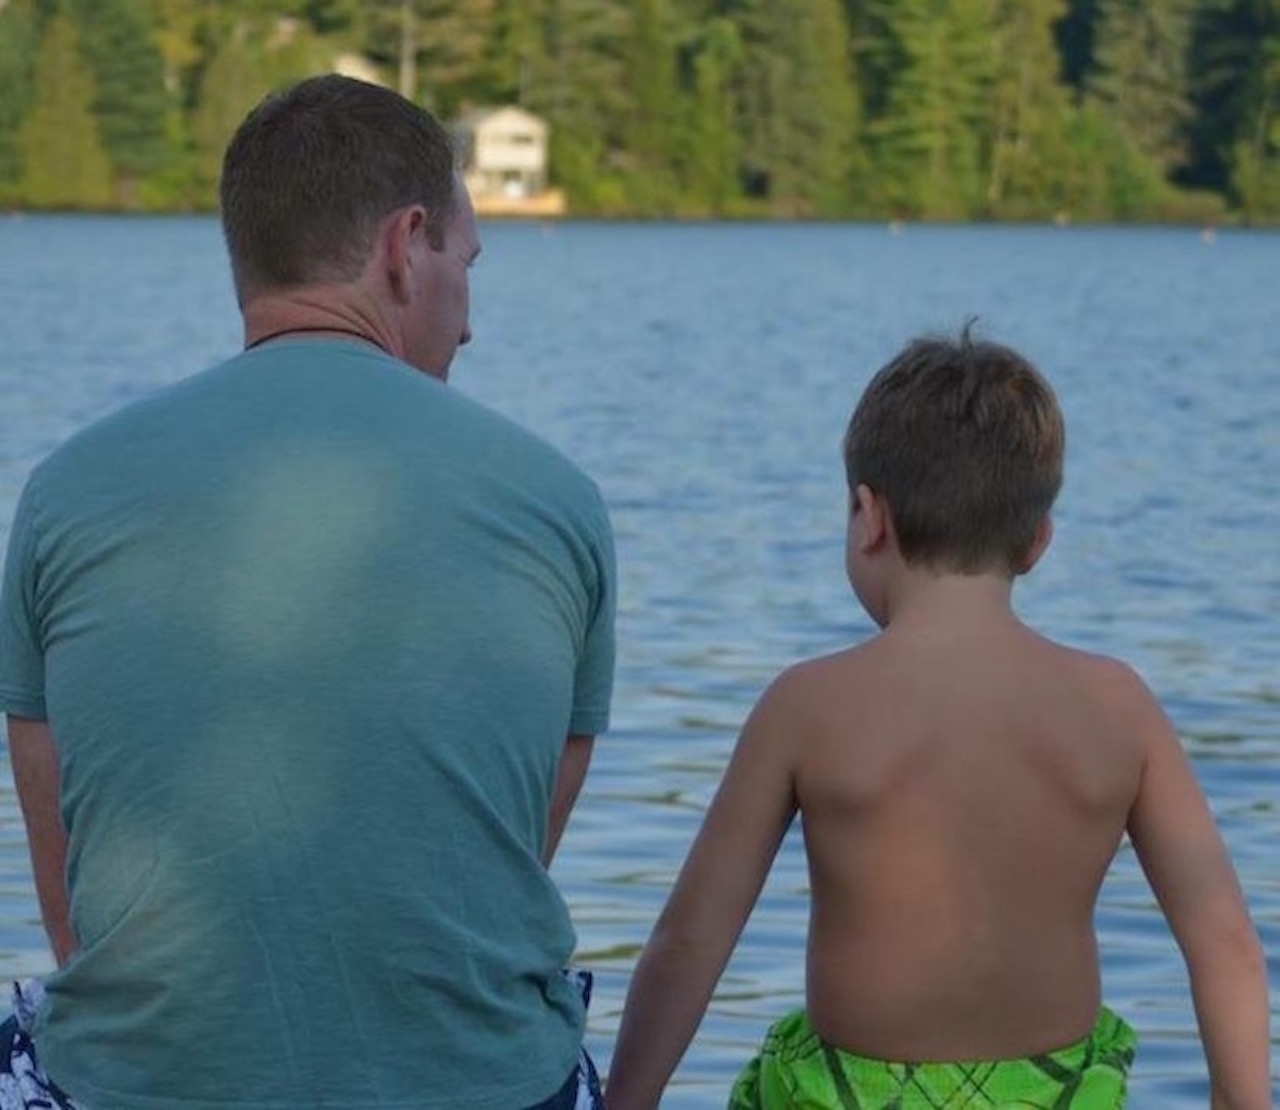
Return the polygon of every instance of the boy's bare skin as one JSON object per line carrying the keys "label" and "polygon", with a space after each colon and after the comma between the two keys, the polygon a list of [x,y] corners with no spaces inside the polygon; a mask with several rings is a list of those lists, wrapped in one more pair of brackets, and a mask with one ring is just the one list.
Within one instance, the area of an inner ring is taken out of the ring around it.
{"label": "boy's bare skin", "polygon": [[[1266,966],[1231,863],[1173,728],[1141,681],[1123,664],[1056,645],[1020,623],[1011,606],[1012,576],[1006,572],[959,574],[909,564],[900,554],[888,505],[862,485],[849,521],[848,570],[859,599],[885,631],[862,646],[794,666],[774,681],[750,715],[713,804],[635,972],[606,1094],[610,1110],[654,1107],[701,1018],[795,812],[802,814],[812,896],[806,995],[811,1024],[825,1042],[861,1055],[906,1062],[1021,1058],[1079,1041],[1094,1027],[1102,997],[1093,912],[1105,873],[1126,829],[1187,962],[1217,1110],[1266,1110],[1270,1105]],[[1038,561],[1052,533],[1046,516],[1019,574]]]}
{"label": "boy's bare skin", "polygon": [[1136,714],[1137,685],[1110,665],[1067,652],[1030,633],[1002,610],[966,596],[989,582],[957,583],[944,608],[953,615],[939,627],[923,611],[865,647],[798,667],[771,697],[778,718],[763,743],[794,742],[791,773],[804,824],[813,898],[808,960],[808,1007],[815,1029],[829,1042],[872,1057],[902,1060],[966,1060],[1024,1056],[1070,1044],[1093,1029],[1101,999],[1092,910],[1141,777],[1141,745],[1127,726]]}

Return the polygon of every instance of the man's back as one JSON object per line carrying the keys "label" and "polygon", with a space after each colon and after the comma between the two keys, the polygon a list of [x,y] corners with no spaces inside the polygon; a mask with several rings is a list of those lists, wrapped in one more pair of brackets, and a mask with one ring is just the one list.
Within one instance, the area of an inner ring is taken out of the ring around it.
{"label": "man's back", "polygon": [[[607,522],[595,488],[549,447],[439,383],[358,344],[302,340],[270,345],[198,377],[79,436],[36,473],[14,533],[32,548],[36,580],[26,585],[43,652],[45,706],[62,754],[73,919],[82,951],[54,978],[35,1038],[47,1070],[93,1107],[219,1107],[240,1096],[253,1106],[524,1106],[558,1086],[578,1058],[582,1005],[559,972],[575,943],[566,908],[541,864],[549,799],[566,736],[605,728],[610,664],[603,635],[613,582]],[[239,1092],[237,1076],[255,1075],[255,1090]]]}
{"label": "man's back", "polygon": [[1055,646],[1007,618],[896,627],[863,647],[803,665],[793,673],[787,704],[797,706],[796,790],[810,864],[813,904],[808,963],[808,1004],[815,1029],[831,1043],[872,1056],[908,1060],[993,1059],[1055,1048],[1084,1036],[1095,1023],[1100,998],[1092,909],[1136,793],[1142,756],[1132,725],[1139,685],[1119,665]]}

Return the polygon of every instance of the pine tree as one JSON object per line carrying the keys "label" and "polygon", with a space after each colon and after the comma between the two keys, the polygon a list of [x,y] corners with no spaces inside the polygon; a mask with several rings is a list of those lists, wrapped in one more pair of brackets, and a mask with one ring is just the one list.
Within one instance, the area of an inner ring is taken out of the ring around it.
{"label": "pine tree", "polygon": [[736,112],[733,88],[738,81],[743,52],[741,39],[735,25],[727,18],[717,17],[708,22],[696,45],[693,56],[694,88],[693,124],[691,130],[692,147],[687,160],[687,188],[693,202],[714,214],[725,214],[740,193],[739,170],[740,145],[736,127]]}
{"label": "pine tree", "polygon": [[987,102],[995,64],[990,48],[993,34],[992,13],[985,0],[954,0],[943,5],[935,0],[879,0],[880,19],[892,39],[890,55],[898,60],[880,117],[875,121],[876,161],[884,198],[897,213],[934,218],[963,218],[981,208],[989,182],[984,180],[981,136],[989,118]]}
{"label": "pine tree", "polygon": [[628,195],[632,203],[641,210],[651,214],[670,212],[675,205],[676,193],[674,169],[677,158],[676,151],[682,139],[676,82],[674,36],[668,22],[665,0],[637,0],[633,9],[627,55],[629,114],[624,140],[626,149]]}
{"label": "pine tree", "polygon": [[475,90],[494,15],[495,0],[419,0],[421,35],[419,62],[426,102],[446,117],[454,114],[457,105]]}
{"label": "pine tree", "polygon": [[119,198],[127,207],[136,205],[138,180],[161,170],[172,153],[167,147],[166,123],[171,101],[165,87],[164,61],[158,45],[153,14],[144,0],[96,0],[86,5],[82,25],[85,56],[94,71],[96,90],[95,115],[119,185]]}
{"label": "pine tree", "polygon": [[1246,112],[1241,136],[1234,153],[1232,183],[1247,218],[1255,222],[1280,222],[1280,7],[1272,1],[1269,13],[1271,17],[1261,38],[1254,73],[1252,102]]}
{"label": "pine tree", "polygon": [[527,83],[531,67],[536,65],[535,59],[542,50],[543,44],[538,22],[538,5],[522,0],[496,0],[493,19],[483,61],[483,70],[498,102],[525,104],[527,97]]}
{"label": "pine tree", "polygon": [[1280,4],[1275,0],[1218,0],[1201,8],[1196,18],[1190,67],[1193,105],[1192,156],[1183,178],[1197,187],[1232,193],[1252,220],[1280,216],[1280,206],[1268,201],[1280,154],[1280,58]]}
{"label": "pine tree", "polygon": [[23,164],[20,197],[28,206],[64,209],[91,209],[105,207],[111,200],[111,171],[92,110],[96,94],[92,73],[80,53],[80,34],[71,16],[59,13],[48,23],[34,61],[34,96],[32,108],[21,128],[18,142]]}
{"label": "pine tree", "polygon": [[397,86],[402,95],[423,103],[441,115],[450,116],[482,70],[495,16],[496,0],[382,0],[367,6],[365,40],[370,55],[397,75]]}
{"label": "pine tree", "polygon": [[1097,33],[1099,0],[1067,0],[1065,14],[1054,30],[1061,59],[1063,80],[1074,95],[1083,95],[1090,74],[1094,67],[1095,38]]}
{"label": "pine tree", "polygon": [[200,39],[207,13],[189,0],[151,0],[156,22],[155,40],[161,55],[166,88],[180,90],[184,101],[189,101],[187,95],[190,75],[196,71],[203,59],[203,45]]}
{"label": "pine tree", "polygon": [[31,0],[13,0],[0,8],[0,204],[9,199],[21,177],[22,168],[18,141],[19,129],[30,106],[33,83],[32,69],[38,38],[34,6]]}
{"label": "pine tree", "polygon": [[280,17],[279,7],[268,0],[236,0],[233,4],[217,9],[217,15],[201,29],[209,44],[208,60],[199,77],[190,128],[193,150],[191,185],[197,205],[214,205],[225,147],[247,113],[271,91],[330,69],[333,52],[301,20]]}
{"label": "pine tree", "polygon": [[740,99],[747,176],[778,213],[802,215],[836,215],[848,211],[852,203],[852,180],[858,161],[860,134],[860,107],[852,67],[849,29],[839,0],[747,0],[735,6],[735,17],[743,38],[745,59],[741,70]]}
{"label": "pine tree", "polygon": [[1065,0],[1000,0],[996,13],[993,44],[994,73],[989,101],[991,108],[988,140],[986,201],[992,214],[1026,216],[1060,211],[1067,201],[1062,185],[1069,154],[1067,136],[1071,107],[1065,87],[1059,79],[1061,60],[1054,30],[1066,12]]}
{"label": "pine tree", "polygon": [[526,52],[523,80],[525,106],[547,119],[551,127],[550,148],[551,172],[578,210],[625,212],[626,205],[617,157],[624,148],[628,110],[625,59],[630,20],[624,8],[611,0],[528,0],[536,29],[536,44]]}
{"label": "pine tree", "polygon": [[251,40],[251,24],[243,23],[231,30],[212,56],[200,79],[197,105],[192,121],[192,138],[194,145],[193,176],[197,202],[205,207],[214,205],[226,145],[245,116],[272,88],[261,46]]}
{"label": "pine tree", "polygon": [[1184,163],[1188,155],[1188,133],[1191,111],[1188,65],[1194,0],[1100,0],[1094,52],[1095,68],[1088,81],[1088,93],[1118,125],[1122,134],[1167,173]]}
{"label": "pine tree", "polygon": [[1087,219],[1136,220],[1153,211],[1164,195],[1165,187],[1159,166],[1132,143],[1118,122],[1095,100],[1086,100],[1070,118],[1068,138],[1071,157],[1062,179],[1063,209]]}
{"label": "pine tree", "polygon": [[1256,17],[1264,5],[1250,0],[1214,0],[1202,6],[1196,15],[1188,67],[1193,116],[1190,132],[1190,153],[1183,177],[1194,184],[1223,191],[1228,187],[1233,154],[1251,98],[1255,55],[1263,35]]}
{"label": "pine tree", "polygon": [[300,13],[319,34],[359,34],[364,28],[367,5],[360,0],[304,0]]}

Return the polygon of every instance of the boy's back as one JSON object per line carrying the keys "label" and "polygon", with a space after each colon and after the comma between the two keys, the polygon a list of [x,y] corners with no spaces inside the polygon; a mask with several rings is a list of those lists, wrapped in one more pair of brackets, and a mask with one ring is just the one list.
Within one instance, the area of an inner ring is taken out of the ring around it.
{"label": "boy's back", "polygon": [[1009,618],[953,616],[946,604],[855,649],[800,665],[776,685],[780,711],[794,717],[794,779],[809,861],[813,904],[809,938],[807,998],[811,1022],[825,1041],[868,1055],[898,1060],[972,1060],[1022,1056],[1063,1046],[1089,1033],[1101,1002],[1092,909],[1137,791],[1142,762],[1140,724],[1145,697],[1125,667],[1056,646]]}

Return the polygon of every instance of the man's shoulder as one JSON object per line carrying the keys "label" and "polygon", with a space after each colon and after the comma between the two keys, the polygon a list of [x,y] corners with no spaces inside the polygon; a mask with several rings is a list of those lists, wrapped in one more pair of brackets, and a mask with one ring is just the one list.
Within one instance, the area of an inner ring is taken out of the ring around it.
{"label": "man's shoulder", "polygon": [[523,457],[525,461],[541,465],[565,481],[595,486],[594,482],[584,469],[560,448],[542,435],[482,401],[451,385],[443,387],[456,407],[470,411],[478,427],[491,436],[516,458]]}
{"label": "man's shoulder", "polygon": [[560,503],[595,516],[605,516],[604,499],[597,482],[584,468],[564,451],[540,434],[484,403],[450,386],[443,386],[456,415],[469,414],[469,434],[479,441],[474,444],[477,458],[505,473],[522,479],[523,483]]}
{"label": "man's shoulder", "polygon": [[31,478],[33,485],[45,484],[55,487],[68,481],[81,482],[84,476],[110,468],[119,456],[137,447],[148,425],[172,427],[176,412],[180,411],[183,395],[193,384],[214,370],[206,370],[196,375],[158,386],[95,418],[70,434],[33,468]]}

